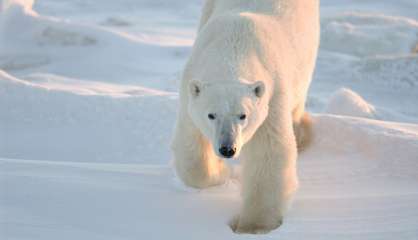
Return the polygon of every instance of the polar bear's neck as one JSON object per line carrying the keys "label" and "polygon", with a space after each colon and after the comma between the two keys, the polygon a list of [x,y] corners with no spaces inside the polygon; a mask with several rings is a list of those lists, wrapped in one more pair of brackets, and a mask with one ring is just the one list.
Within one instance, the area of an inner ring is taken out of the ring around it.
{"label": "polar bear's neck", "polygon": [[[279,41],[272,41],[275,37],[275,33],[270,30],[279,28],[276,21],[273,17],[245,12],[246,13],[231,13],[214,18],[200,31],[193,49],[192,55],[189,62],[193,67],[193,78],[198,78],[202,81],[238,81],[242,79],[255,82],[264,79],[272,78],[268,76],[272,71],[270,66],[275,65],[276,61],[269,61],[270,55],[274,56],[280,46]],[[273,47],[268,45],[272,42],[276,42]],[[265,32],[269,32],[267,38]],[[266,30],[264,26],[268,26]]]}
{"label": "polar bear's neck", "polygon": [[221,81],[225,82],[243,79],[252,82],[260,81],[271,82],[272,86],[278,83],[277,79],[287,79],[287,81],[297,81],[299,75],[308,74],[300,71],[300,66],[314,63],[310,57],[315,52],[306,52],[306,49],[312,49],[311,44],[317,45],[318,35],[315,31],[315,26],[319,23],[317,13],[319,0],[284,0],[280,1],[266,0],[209,0],[207,4],[213,3],[215,8],[208,18],[204,17],[189,61],[184,73],[185,79],[196,79],[206,82]]}

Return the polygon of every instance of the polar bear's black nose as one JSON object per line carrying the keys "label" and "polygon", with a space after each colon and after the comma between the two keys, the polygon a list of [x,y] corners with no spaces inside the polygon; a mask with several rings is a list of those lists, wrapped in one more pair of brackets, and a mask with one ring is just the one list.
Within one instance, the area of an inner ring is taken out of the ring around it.
{"label": "polar bear's black nose", "polygon": [[227,146],[221,146],[219,149],[219,153],[223,156],[227,158],[229,158],[233,157],[236,151],[236,148],[235,147]]}

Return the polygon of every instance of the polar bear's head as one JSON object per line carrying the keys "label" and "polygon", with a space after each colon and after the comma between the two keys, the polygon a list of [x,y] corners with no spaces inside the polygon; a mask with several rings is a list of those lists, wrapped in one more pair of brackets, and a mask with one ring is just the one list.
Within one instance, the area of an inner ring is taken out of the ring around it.
{"label": "polar bear's head", "polygon": [[243,83],[203,83],[199,81],[191,81],[189,84],[189,101],[188,110],[193,122],[201,131],[206,138],[210,140],[214,151],[219,157],[226,158],[230,158],[238,156],[243,145],[250,140],[258,128],[267,117],[268,109],[268,104],[262,104],[266,101],[261,101],[265,92],[265,86],[263,82],[258,82],[249,84]]}

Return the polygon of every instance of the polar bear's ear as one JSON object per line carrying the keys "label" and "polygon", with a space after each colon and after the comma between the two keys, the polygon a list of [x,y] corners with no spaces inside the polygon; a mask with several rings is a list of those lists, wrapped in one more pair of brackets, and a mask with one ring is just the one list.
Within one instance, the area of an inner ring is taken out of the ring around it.
{"label": "polar bear's ear", "polygon": [[254,93],[256,97],[261,98],[263,95],[265,91],[265,86],[264,82],[260,81],[257,81],[257,82],[251,85],[252,92]]}
{"label": "polar bear's ear", "polygon": [[190,95],[193,97],[198,97],[201,92],[203,84],[200,81],[196,80],[191,80],[189,83],[189,87]]}

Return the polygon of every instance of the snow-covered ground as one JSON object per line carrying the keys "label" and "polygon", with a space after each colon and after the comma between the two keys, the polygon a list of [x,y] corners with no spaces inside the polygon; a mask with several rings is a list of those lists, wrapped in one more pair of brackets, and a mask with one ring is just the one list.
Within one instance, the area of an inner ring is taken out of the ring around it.
{"label": "snow-covered ground", "polygon": [[188,0],[177,1],[157,0],[67,0],[1,0],[0,5],[0,239],[238,239],[418,239],[418,0],[321,0],[322,43],[315,76],[309,97],[308,107],[314,114],[315,143],[299,157],[300,189],[283,226],[267,235],[260,236],[234,235],[225,223],[240,209],[239,180],[233,178],[225,185],[200,191],[184,187],[175,177],[170,166],[169,142],[176,114],[178,79],[193,42],[202,1]]}

